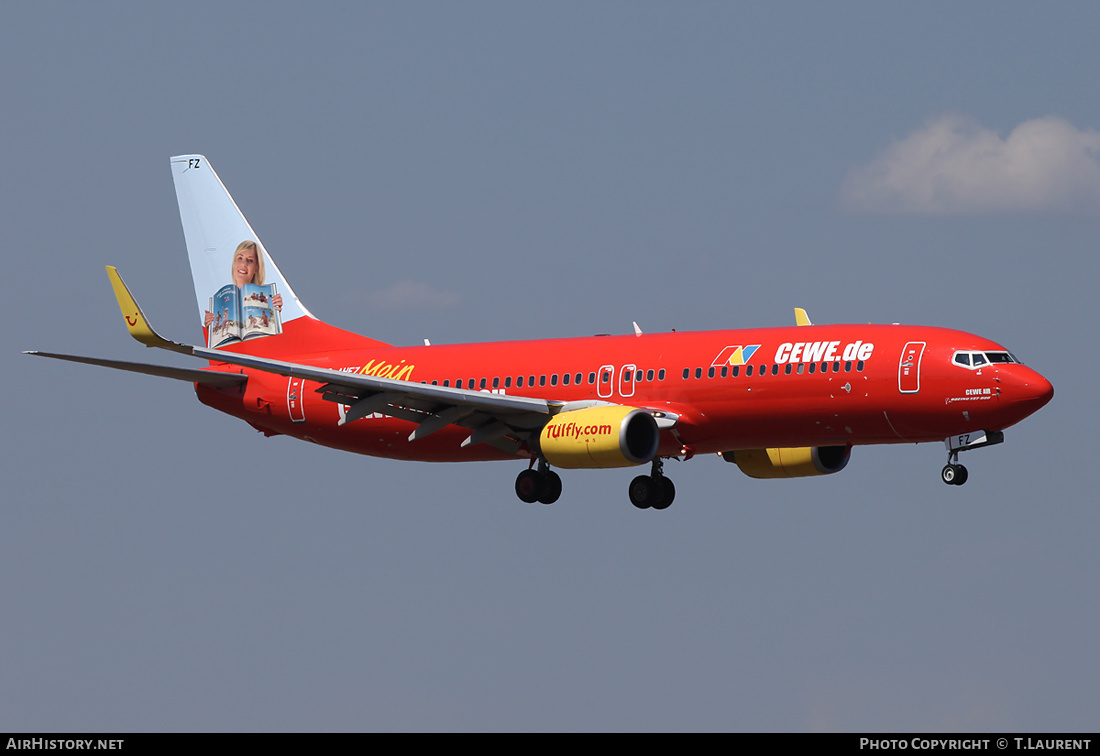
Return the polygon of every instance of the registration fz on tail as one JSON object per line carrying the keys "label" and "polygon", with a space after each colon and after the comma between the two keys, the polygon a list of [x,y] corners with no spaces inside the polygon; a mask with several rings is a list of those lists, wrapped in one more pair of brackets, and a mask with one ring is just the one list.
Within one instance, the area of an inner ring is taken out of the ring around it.
{"label": "registration fz on tail", "polygon": [[628,484],[629,500],[639,508],[665,509],[676,492],[662,465],[666,459],[718,455],[756,479],[836,474],[846,466],[855,445],[942,442],[949,458],[940,475],[946,484],[961,485],[968,479],[958,453],[1003,442],[1005,430],[1043,407],[1054,395],[1050,382],[998,343],[963,331],[902,325],[815,325],[798,309],[795,326],[645,334],[636,326],[629,335],[469,344],[397,346],[336,328],[311,314],[287,281],[204,156],[186,154],[170,160],[191,268],[203,344],[172,342],[155,331],[114,267],[106,268],[128,330],[142,344],[194,356],[207,364],[189,369],[40,352],[31,354],[190,381],[202,403],[242,419],[267,436],[285,435],[342,450],[381,457],[431,462],[509,460],[522,465],[514,489],[522,501],[552,503],[562,494],[562,480],[553,469],[649,467]]}

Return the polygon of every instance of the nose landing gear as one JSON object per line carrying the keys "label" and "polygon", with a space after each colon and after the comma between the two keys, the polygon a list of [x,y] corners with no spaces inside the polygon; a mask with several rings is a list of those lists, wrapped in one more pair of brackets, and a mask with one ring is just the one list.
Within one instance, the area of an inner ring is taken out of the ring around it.
{"label": "nose landing gear", "polygon": [[941,478],[945,484],[960,486],[964,484],[968,478],[967,468],[958,463],[958,455],[961,451],[999,444],[1005,439],[1002,431],[977,431],[957,435],[945,439],[945,445],[949,455],[948,464],[941,470]]}
{"label": "nose landing gear", "polygon": [[945,484],[961,486],[968,480],[968,472],[966,468],[957,462],[957,454],[950,454],[949,463],[941,470],[941,478]]}

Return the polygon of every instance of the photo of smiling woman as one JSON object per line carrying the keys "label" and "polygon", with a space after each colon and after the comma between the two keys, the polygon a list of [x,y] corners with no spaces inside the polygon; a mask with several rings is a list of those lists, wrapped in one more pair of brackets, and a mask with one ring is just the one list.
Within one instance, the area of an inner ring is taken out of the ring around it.
{"label": "photo of smiling woman", "polygon": [[204,324],[208,331],[208,345],[214,347],[233,341],[281,333],[281,322],[279,316],[283,303],[282,297],[276,290],[275,284],[265,284],[264,255],[258,244],[252,240],[245,240],[238,245],[231,261],[230,272],[231,282],[220,288],[210,299],[210,308],[205,312]]}

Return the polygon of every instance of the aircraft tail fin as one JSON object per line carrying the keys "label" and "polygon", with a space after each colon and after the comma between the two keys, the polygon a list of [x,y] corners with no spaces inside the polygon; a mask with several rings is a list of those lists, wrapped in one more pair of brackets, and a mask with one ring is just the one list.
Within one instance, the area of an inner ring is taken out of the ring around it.
{"label": "aircraft tail fin", "polygon": [[[256,353],[275,350],[316,351],[327,349],[389,346],[384,343],[332,327],[316,319],[298,298],[206,158],[201,155],[181,155],[170,158],[173,177],[190,264],[199,315],[209,347],[224,347]],[[281,336],[271,340],[259,336]],[[285,338],[294,333],[298,338]]]}
{"label": "aircraft tail fin", "polygon": [[205,157],[201,155],[184,155],[170,158],[173,177],[200,316],[205,318],[211,296],[219,289],[233,280],[232,273],[234,254],[240,246],[251,243],[258,256],[252,284],[276,284],[278,293],[282,298],[282,320],[286,322],[302,316],[313,317],[297,298],[233,199]]}

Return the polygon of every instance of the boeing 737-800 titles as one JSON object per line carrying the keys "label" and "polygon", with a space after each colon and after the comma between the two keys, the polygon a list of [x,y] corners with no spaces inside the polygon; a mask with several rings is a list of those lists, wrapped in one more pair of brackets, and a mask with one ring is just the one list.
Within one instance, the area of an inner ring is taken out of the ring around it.
{"label": "boeing 737-800 titles", "polygon": [[715,453],[754,478],[782,478],[836,473],[846,467],[853,445],[942,441],[949,456],[941,480],[959,486],[968,479],[958,453],[1002,442],[1003,431],[1044,406],[1054,396],[1051,384],[998,343],[958,330],[898,325],[812,325],[803,310],[796,310],[796,327],[655,333],[547,340],[401,347],[347,332],[316,319],[297,297],[203,155],[170,158],[204,338],[202,347],[169,341],[155,332],[114,268],[106,268],[129,331],[141,343],[198,357],[209,364],[197,370],[38,352],[32,354],[173,378],[193,383],[200,402],[244,420],[267,436],[282,434],[339,449],[376,456],[425,461],[514,460],[528,463],[515,482],[516,493],[523,501],[553,503],[562,491],[561,479],[551,468],[610,468],[649,465],[649,473],[635,477],[629,485],[629,499],[639,508],[666,509],[676,492],[663,471],[663,460]]}

